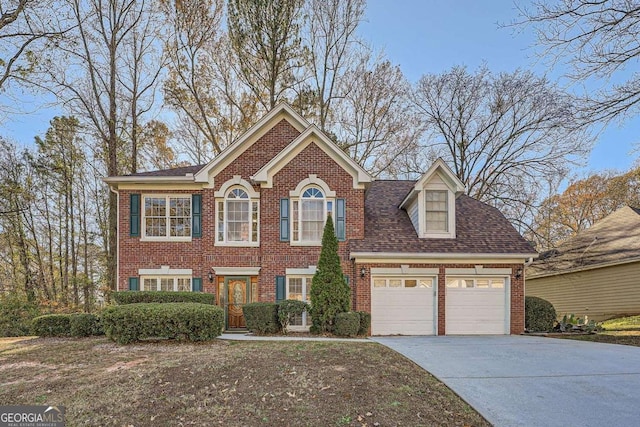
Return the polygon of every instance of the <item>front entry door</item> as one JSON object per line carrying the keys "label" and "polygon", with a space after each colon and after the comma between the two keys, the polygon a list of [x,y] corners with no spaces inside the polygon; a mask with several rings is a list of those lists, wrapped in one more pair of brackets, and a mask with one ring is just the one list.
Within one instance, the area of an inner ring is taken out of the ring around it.
{"label": "front entry door", "polygon": [[250,286],[250,281],[248,277],[225,277],[225,309],[227,320],[227,329],[246,328],[242,307],[249,302]]}

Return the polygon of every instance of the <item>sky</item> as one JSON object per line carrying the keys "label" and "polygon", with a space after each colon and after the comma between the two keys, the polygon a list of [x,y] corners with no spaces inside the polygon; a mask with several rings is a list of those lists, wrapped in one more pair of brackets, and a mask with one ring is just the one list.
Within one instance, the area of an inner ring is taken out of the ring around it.
{"label": "sky", "polygon": [[[388,58],[400,67],[407,78],[414,84],[423,74],[444,72],[457,65],[464,65],[473,71],[484,62],[492,72],[510,72],[519,68],[532,71],[540,75],[545,74],[552,81],[557,81],[561,76],[561,69],[549,70],[536,55],[535,38],[531,30],[524,29],[517,32],[510,28],[501,28],[499,24],[507,24],[517,19],[518,13],[512,0],[368,0],[365,22],[360,26],[360,35],[377,48],[383,48]],[[640,118],[625,122],[624,126],[610,125],[601,133],[584,168],[575,171],[580,176],[606,170],[628,171],[640,157],[640,153],[631,154],[633,144],[640,141]]]}
{"label": "sky", "polygon": [[[401,68],[403,72],[412,83],[417,81],[423,74],[443,72],[457,65],[465,65],[473,71],[484,62],[492,72],[513,71],[518,68],[529,69],[540,75],[546,74],[552,82],[561,77],[560,69],[550,70],[535,56],[534,38],[531,29],[517,32],[509,28],[500,28],[499,24],[507,24],[519,16],[512,0],[368,0],[365,20],[359,28],[360,36],[377,49],[383,49],[387,57]],[[583,177],[591,173],[607,170],[627,171],[640,159],[640,152],[632,154],[633,144],[640,141],[640,118],[626,122],[624,126],[610,125],[601,133],[585,166],[575,172],[578,177]],[[36,135],[44,135],[56,111],[38,108],[33,97],[24,93],[19,97],[29,114],[14,115],[1,124],[0,134],[22,145],[30,144]]]}

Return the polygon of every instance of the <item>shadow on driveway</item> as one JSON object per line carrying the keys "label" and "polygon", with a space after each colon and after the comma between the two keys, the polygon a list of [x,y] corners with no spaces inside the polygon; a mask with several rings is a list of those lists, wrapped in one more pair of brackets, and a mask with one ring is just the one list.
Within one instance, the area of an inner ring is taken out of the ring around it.
{"label": "shadow on driveway", "polygon": [[496,426],[640,426],[640,347],[636,347],[537,337],[518,336],[398,337],[371,337],[372,339],[407,357],[442,381]]}

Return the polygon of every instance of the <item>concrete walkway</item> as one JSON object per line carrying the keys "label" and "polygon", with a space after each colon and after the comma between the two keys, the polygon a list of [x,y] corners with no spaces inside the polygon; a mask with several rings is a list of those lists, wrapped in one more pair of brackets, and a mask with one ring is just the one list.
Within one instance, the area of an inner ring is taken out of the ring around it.
{"label": "concrete walkway", "polygon": [[495,426],[640,426],[640,348],[636,347],[527,336],[498,336],[466,337],[375,337],[371,339],[404,355],[434,375],[458,394]]}
{"label": "concrete walkway", "polygon": [[324,341],[347,342],[366,342],[370,343],[373,342],[367,339],[343,338],[313,337],[315,336],[302,337],[293,335],[275,336],[258,336],[248,333],[244,334],[240,333],[224,333],[217,338],[225,340],[248,341],[252,340],[255,341]]}

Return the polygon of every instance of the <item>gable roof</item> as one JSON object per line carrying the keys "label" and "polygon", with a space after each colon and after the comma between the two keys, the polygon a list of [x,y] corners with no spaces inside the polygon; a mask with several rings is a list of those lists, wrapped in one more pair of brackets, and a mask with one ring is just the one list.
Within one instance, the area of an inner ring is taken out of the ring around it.
{"label": "gable roof", "polygon": [[547,276],[600,267],[636,261],[640,261],[640,209],[625,206],[602,219],[586,230],[582,231],[553,250],[541,254],[540,258],[530,265],[527,272],[529,278]]}
{"label": "gable roof", "polygon": [[119,176],[115,176],[104,178],[103,181],[110,184],[117,183],[128,183],[151,182],[157,183],[170,182],[180,182],[184,181],[189,182],[193,182],[193,175],[207,165],[191,165],[189,166],[179,167],[168,169],[140,172],[133,174]]}
{"label": "gable roof", "polygon": [[465,255],[528,258],[537,255],[528,242],[520,235],[506,218],[495,208],[463,194],[456,198],[456,238],[419,238],[406,211],[400,207],[407,193],[415,187],[417,181],[374,181],[367,192],[365,203],[365,239],[352,241],[350,248],[352,255],[365,254],[399,254],[444,255]]}
{"label": "gable roof", "polygon": [[285,102],[280,102],[271,110],[236,140],[199,171],[195,175],[195,182],[208,182],[211,175],[215,176],[218,172],[222,170],[256,142],[260,137],[274,126],[278,122],[284,118],[296,129],[301,133],[310,126],[309,122],[296,112]]}
{"label": "gable roof", "polygon": [[315,125],[310,126],[250,178],[254,181],[260,183],[267,188],[271,188],[273,176],[285,166],[298,154],[311,143],[315,144],[344,168],[353,178],[353,184],[354,188],[363,188],[364,183],[373,181],[372,177],[356,162],[343,151],[331,140]]}
{"label": "gable roof", "polygon": [[457,195],[464,193],[465,189],[464,185],[453,172],[442,158],[438,158],[420,178],[416,181],[414,186],[408,193],[400,204],[400,208],[407,206],[407,204],[417,197],[418,193],[424,188],[425,184],[431,180],[434,175],[438,175],[449,188]]}

